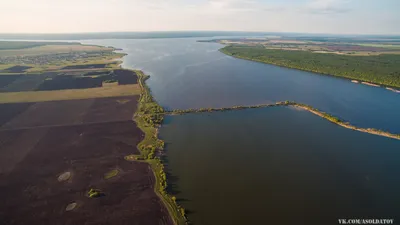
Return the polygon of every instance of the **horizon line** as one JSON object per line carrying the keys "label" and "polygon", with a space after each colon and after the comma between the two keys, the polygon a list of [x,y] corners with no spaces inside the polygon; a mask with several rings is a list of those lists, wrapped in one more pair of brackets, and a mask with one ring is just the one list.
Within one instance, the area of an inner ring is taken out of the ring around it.
{"label": "horizon line", "polygon": [[88,34],[113,34],[111,33],[118,34],[129,33],[134,34],[134,33],[138,34],[153,33],[186,33],[190,32],[205,33],[209,32],[220,33],[243,33],[266,34],[300,34],[323,35],[334,35],[357,36],[400,36],[400,33],[393,34],[385,33],[334,33],[312,32],[302,32],[280,31],[251,31],[229,30],[225,30],[227,31],[221,30],[156,30],[152,31],[100,31],[78,32],[58,32],[54,33],[42,32],[34,33],[26,32],[28,33],[22,32],[0,32],[0,35],[65,35]]}

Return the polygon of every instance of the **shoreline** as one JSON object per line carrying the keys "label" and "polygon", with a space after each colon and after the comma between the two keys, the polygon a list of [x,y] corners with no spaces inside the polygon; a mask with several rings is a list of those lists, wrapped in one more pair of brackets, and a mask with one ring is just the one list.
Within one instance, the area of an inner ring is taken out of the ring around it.
{"label": "shoreline", "polygon": [[139,70],[132,70],[138,75],[138,82],[141,92],[138,104],[138,109],[134,114],[133,118],[139,129],[141,129],[144,134],[144,138],[138,143],[137,148],[141,155],[129,155],[125,157],[126,160],[131,161],[138,161],[148,163],[152,171],[155,178],[154,191],[167,210],[170,218],[174,225],[184,225],[188,223],[185,214],[185,210],[177,204],[175,197],[167,193],[166,189],[168,184],[166,175],[164,165],[160,158],[156,156],[157,152],[163,151],[164,146],[164,142],[158,138],[158,129],[162,122],[164,110],[154,99],[149,88],[146,84],[145,81],[150,77]]}
{"label": "shoreline", "polygon": [[249,109],[256,108],[262,108],[282,106],[290,106],[302,109],[314,114],[335,124],[343,127],[349,129],[384,137],[400,140],[400,134],[395,134],[385,131],[380,130],[373,128],[362,128],[352,125],[348,122],[343,121],[338,118],[331,115],[325,112],[319,110],[308,105],[291,101],[281,101],[283,102],[278,102],[270,104],[263,104],[248,106],[238,106],[219,108],[204,108],[196,109],[178,110],[174,110],[165,112],[165,114],[170,115],[180,115],[192,113],[204,113],[219,112],[228,111]]}
{"label": "shoreline", "polygon": [[333,77],[349,80],[353,83],[358,83],[370,86],[378,87],[393,91],[400,94],[400,90],[397,89],[400,88],[400,87],[396,86],[391,86],[379,83],[374,83],[370,81],[347,77],[335,75],[327,73],[303,69],[295,67],[288,66],[284,66],[277,63],[268,62],[268,63],[261,60],[258,60],[242,56],[233,55],[226,51],[227,50],[223,49],[229,45],[224,45],[226,46],[217,50],[224,54],[235,58],[240,59],[267,64],[277,66],[284,68],[286,68],[298,70],[317,74],[318,75],[332,76]]}
{"label": "shoreline", "polygon": [[[179,115],[191,113],[199,113],[224,111],[241,110],[255,108],[260,108],[282,106],[293,106],[307,111],[345,128],[362,132],[394,139],[400,140],[400,134],[395,134],[371,128],[359,128],[341,120],[327,113],[318,110],[308,105],[289,101],[279,102],[268,104],[263,104],[248,106],[237,106],[221,108],[207,108],[180,110],[165,111],[154,99],[149,88],[145,81],[151,76],[144,74],[144,71],[122,68],[122,62],[116,67],[126,70],[134,71],[138,77],[138,83],[140,87],[140,97],[137,110],[134,114],[133,119],[144,134],[143,140],[139,143],[137,147],[141,155],[129,155],[124,158],[129,161],[139,161],[148,163],[151,168],[155,178],[154,191],[163,203],[167,210],[171,219],[175,225],[179,225],[188,224],[188,220],[186,217],[184,208],[178,205],[176,201],[176,197],[167,193],[166,190],[168,184],[166,175],[164,165],[160,158],[156,156],[158,152],[162,151],[164,147],[164,142],[158,138],[158,128],[162,123],[164,115]],[[265,63],[264,62],[250,59],[232,56],[236,58]],[[363,81],[353,80],[349,79],[354,83],[360,83]],[[393,91],[397,89],[390,89],[387,86],[386,89]],[[123,53],[122,59],[127,54]],[[350,79],[344,77],[336,76],[341,78]]]}
{"label": "shoreline", "polygon": [[400,90],[388,87],[386,87],[386,89],[392,91],[396,93],[400,93]]}

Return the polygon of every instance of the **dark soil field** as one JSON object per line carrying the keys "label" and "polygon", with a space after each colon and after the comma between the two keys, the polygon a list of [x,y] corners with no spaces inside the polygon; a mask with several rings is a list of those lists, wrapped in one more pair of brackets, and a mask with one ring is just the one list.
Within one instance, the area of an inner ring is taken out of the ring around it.
{"label": "dark soil field", "polygon": [[62,69],[90,69],[105,68],[106,66],[106,64],[88,64],[84,65],[75,65],[63,67]]}
{"label": "dark soil field", "polygon": [[2,88],[13,82],[17,79],[21,77],[22,76],[24,75],[0,75],[0,88]]}
{"label": "dark soil field", "polygon": [[[132,120],[133,115],[136,110],[139,96],[126,96],[122,97],[116,97],[93,99],[72,100],[62,101],[54,101],[34,103],[28,103],[32,105],[26,103],[4,104],[5,105],[9,105],[10,110],[0,104],[0,109],[5,108],[4,118],[9,120],[0,127],[0,130],[20,129],[24,129],[36,127],[45,127],[71,125],[86,123],[97,123],[115,121],[127,121]],[[19,109],[19,115],[12,118],[11,119],[8,112],[17,111]],[[3,119],[3,112],[0,112],[0,119]]]}
{"label": "dark soil field", "polygon": [[46,133],[48,129],[46,128],[40,128],[36,129],[20,130],[6,131],[0,131],[0,177],[4,174],[11,172],[17,164],[21,162],[29,152],[29,151],[35,147],[35,146]]}
{"label": "dark soil field", "polygon": [[119,84],[137,84],[137,75],[133,71],[118,69],[111,73],[107,73],[103,71],[94,71],[90,72],[91,76],[99,76],[97,77],[87,77],[89,73],[81,72],[85,75],[63,75],[55,73],[34,74],[24,75],[21,74],[17,75],[0,75],[0,92],[12,92],[35,91],[47,91],[56,90],[77,89],[81,89],[101,87],[103,82],[109,80],[117,80]]}
{"label": "dark soil field", "polygon": [[138,81],[136,80],[138,79],[136,73],[132,71],[128,70],[116,69],[118,70],[114,70],[113,72],[115,76],[118,81],[119,84],[137,84]]}
{"label": "dark soil field", "polygon": [[4,70],[4,72],[15,73],[21,73],[26,72],[24,71],[30,68],[31,68],[33,67],[25,66],[14,66],[9,68],[8,68]]}
{"label": "dark soil field", "polygon": [[10,103],[8,104],[0,104],[0,127],[7,122],[11,120],[15,117],[16,117],[20,114],[26,110],[32,105],[35,103]]}
{"label": "dark soil field", "polygon": [[105,75],[109,74],[109,71],[90,71],[92,72],[88,72],[83,75],[84,76],[88,76],[101,75]]}
{"label": "dark soil field", "polygon": [[46,78],[50,78],[55,76],[57,74],[53,73],[46,73],[42,74],[33,74],[20,76],[12,82],[5,86],[1,88],[0,87],[0,92],[16,92],[29,91],[33,91],[37,89],[44,81]]}
{"label": "dark soil field", "polygon": [[89,123],[105,121],[126,120],[132,120],[133,116],[133,112],[135,112],[137,108],[137,103],[139,96],[128,96],[126,97],[115,97],[95,99],[94,103],[91,106],[87,111],[83,121],[86,123]]}
{"label": "dark soil field", "polygon": [[44,80],[44,82],[36,89],[45,91],[52,90],[74,89],[84,89],[89,88],[102,87],[102,80],[99,76],[99,78],[84,77],[69,76],[68,75],[64,76],[57,76],[50,80]]}
{"label": "dark soil field", "polygon": [[[168,212],[154,191],[155,178],[151,169],[147,163],[125,161],[124,156],[139,153],[136,146],[143,137],[143,133],[131,119],[136,108],[138,96],[128,96],[98,99],[58,101],[53,102],[6,104],[0,105],[0,119],[6,122],[0,129],[0,224],[15,225],[39,224],[44,225],[96,225],[100,224],[131,225],[173,225]],[[90,188],[99,189],[103,195],[96,198],[87,197]],[[106,174],[113,170],[118,172],[115,177],[105,178]],[[69,173],[66,180],[60,180],[60,175]],[[66,210],[71,203],[76,206]]]}
{"label": "dark soil field", "polygon": [[[15,149],[25,156],[14,166],[12,171],[0,175],[0,219],[0,224],[17,225],[35,224],[46,225],[68,224],[72,225],[81,224],[128,224],[147,225],[172,224],[168,216],[167,211],[153,191],[154,177],[151,170],[147,164],[136,162],[127,162],[123,157],[136,152],[136,145],[143,134],[131,120],[127,122],[119,122],[49,128],[44,136],[27,154],[23,148]],[[92,187],[101,190],[105,195],[97,198],[88,198],[87,193]],[[117,176],[105,180],[104,174],[114,169],[119,170]],[[66,172],[72,173],[70,179],[65,181],[58,181],[58,176]],[[66,211],[66,207],[72,202],[78,205],[71,211]],[[0,138],[7,136],[8,132],[0,132]],[[120,140],[131,139],[129,143]],[[0,164],[4,163],[1,157]]]}
{"label": "dark soil field", "polygon": [[[37,127],[61,126],[66,125],[81,124],[86,113],[86,112],[94,101],[94,99],[85,99],[81,100],[53,101],[45,102],[41,102],[35,103],[28,108],[26,110],[3,125],[0,129],[23,129]],[[24,103],[15,103],[18,104],[26,104]]]}

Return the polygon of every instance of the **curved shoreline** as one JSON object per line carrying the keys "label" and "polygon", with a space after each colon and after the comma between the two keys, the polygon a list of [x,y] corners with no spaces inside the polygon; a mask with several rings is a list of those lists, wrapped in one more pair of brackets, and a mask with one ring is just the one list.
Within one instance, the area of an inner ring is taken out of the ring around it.
{"label": "curved shoreline", "polygon": [[241,110],[255,108],[261,108],[281,106],[290,106],[302,109],[312,113],[333,123],[348,129],[354,130],[375,135],[382,136],[394,139],[400,140],[400,134],[395,134],[388,132],[372,128],[362,128],[352,125],[348,122],[343,121],[336,117],[325,112],[319,110],[308,105],[291,101],[281,101],[283,102],[278,102],[270,104],[263,104],[248,106],[238,106],[219,108],[204,108],[196,109],[178,110],[166,111],[165,114],[174,115],[179,115],[193,113],[199,113],[216,112],[237,110]]}
{"label": "curved shoreline", "polygon": [[[158,138],[158,128],[162,123],[164,115],[179,115],[191,113],[199,113],[224,111],[241,110],[255,108],[260,108],[280,106],[290,106],[300,108],[308,111],[331,122],[348,129],[371,134],[400,140],[400,134],[395,134],[371,128],[359,128],[341,120],[327,113],[314,108],[308,105],[289,101],[279,102],[268,104],[263,104],[248,106],[237,106],[221,108],[207,108],[180,110],[165,111],[154,99],[149,88],[145,81],[150,77],[139,70],[130,70],[135,72],[138,77],[138,81],[141,91],[140,98],[138,104],[138,108],[133,117],[133,119],[144,134],[144,138],[137,146],[141,154],[139,155],[130,155],[125,157],[126,160],[138,160],[149,164],[155,177],[154,191],[167,209],[171,219],[175,225],[183,225],[188,223],[184,209],[176,203],[176,197],[167,193],[166,190],[168,183],[163,162],[156,154],[164,149],[164,142]],[[118,65],[123,70],[122,63]],[[244,58],[244,59],[254,61],[254,60]]]}
{"label": "curved shoreline", "polygon": [[267,62],[260,60],[254,59],[244,56],[233,55],[229,52],[224,49],[228,46],[227,45],[224,47],[219,49],[220,52],[224,54],[235,58],[240,59],[256,62],[272,65],[277,66],[284,68],[286,68],[298,70],[317,74],[318,75],[322,75],[335,77],[344,79],[349,80],[354,83],[356,83],[355,81],[357,81],[357,83],[366,85],[376,87],[384,88],[388,90],[390,90],[396,93],[400,93],[400,90],[398,90],[399,86],[391,86],[386,84],[380,83],[375,83],[371,81],[367,80],[364,80],[356,78],[348,77],[337,75],[332,74],[319,71],[310,70],[294,67],[296,66],[284,66],[278,63],[271,62]]}
{"label": "curved shoreline", "polygon": [[141,92],[138,104],[138,108],[133,117],[133,119],[144,134],[144,139],[136,146],[140,152],[140,155],[129,155],[124,158],[129,161],[134,161],[136,160],[148,163],[151,168],[155,178],[154,191],[164,205],[174,225],[183,225],[187,224],[187,220],[185,216],[185,210],[177,204],[176,197],[172,196],[166,192],[167,184],[168,186],[164,165],[160,158],[156,156],[158,152],[162,151],[164,147],[164,142],[158,138],[158,128],[162,123],[164,112],[163,108],[156,102],[152,96],[149,88],[145,82],[149,77],[149,76],[138,70],[132,70],[138,75],[138,82]]}

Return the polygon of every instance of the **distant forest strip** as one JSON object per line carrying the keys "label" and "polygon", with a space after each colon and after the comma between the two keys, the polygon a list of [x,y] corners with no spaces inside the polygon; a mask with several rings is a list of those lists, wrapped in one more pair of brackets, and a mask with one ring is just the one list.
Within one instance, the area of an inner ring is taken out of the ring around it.
{"label": "distant forest strip", "polygon": [[248,106],[238,106],[219,108],[206,108],[194,109],[178,110],[180,109],[170,111],[166,111],[165,114],[174,115],[179,115],[191,113],[195,113],[214,112],[223,111],[240,110],[254,108],[260,108],[280,106],[291,106],[303,109],[308,111],[331,122],[346,128],[349,129],[371,134],[382,136],[395,139],[400,140],[400,134],[393,134],[389,132],[380,130],[373,128],[360,128],[352,125],[348,122],[346,122],[334,116],[305,104],[295,102],[291,101],[284,101],[270,104],[263,104]]}
{"label": "distant forest strip", "polygon": [[362,81],[370,82],[387,86],[400,88],[400,55],[395,55],[385,54],[373,56],[352,56],[323,53],[315,53],[304,51],[278,50],[270,49],[266,49],[262,47],[242,46],[226,46],[219,51],[234,57],[256,61],[286,67],[341,77]]}
{"label": "distant forest strip", "polygon": [[51,45],[80,45],[80,43],[74,42],[40,42],[20,41],[0,41],[0,50],[6,50],[23,49],[36,47],[40,46]]}

